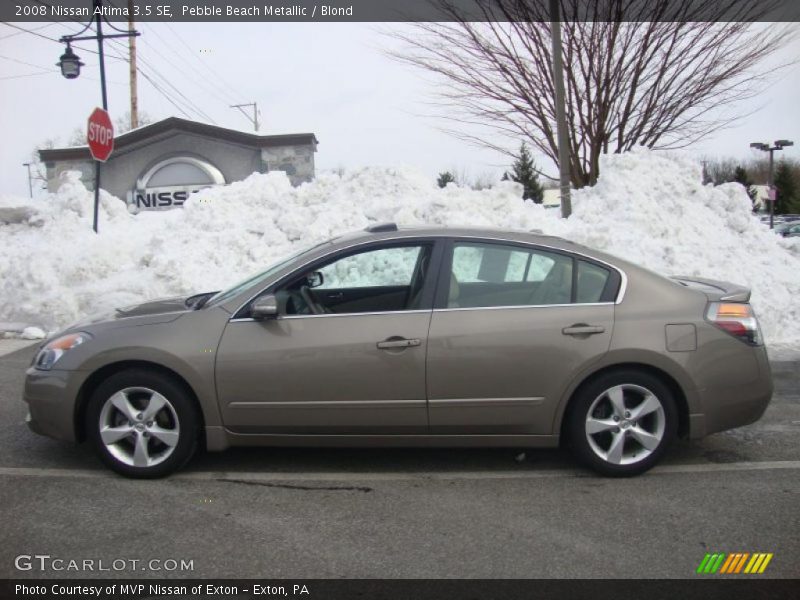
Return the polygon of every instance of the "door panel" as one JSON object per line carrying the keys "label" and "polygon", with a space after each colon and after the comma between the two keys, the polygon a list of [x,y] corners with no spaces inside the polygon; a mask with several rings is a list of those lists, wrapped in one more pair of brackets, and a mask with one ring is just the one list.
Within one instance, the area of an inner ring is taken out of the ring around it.
{"label": "door panel", "polygon": [[[425,377],[425,357],[431,310],[396,313],[282,317],[265,321],[242,320],[229,322],[218,348],[216,369],[217,389],[225,426],[234,431],[258,433],[321,433],[360,434],[425,433],[427,429]],[[409,345],[391,344],[385,349],[378,349],[378,342],[410,339]]]}
{"label": "door panel", "polygon": [[[429,402],[429,419],[432,433],[483,433],[550,434],[557,404],[565,388],[579,367],[608,351],[612,332],[614,308],[613,304],[593,305],[519,307],[497,308],[436,310],[433,315],[429,334],[427,387]],[[567,335],[562,330],[578,324],[591,325],[602,333]]]}
{"label": "door panel", "polygon": [[398,311],[405,308],[409,295],[410,286],[392,286],[345,288],[341,289],[311,289],[310,292],[313,298],[336,313],[355,312]]}

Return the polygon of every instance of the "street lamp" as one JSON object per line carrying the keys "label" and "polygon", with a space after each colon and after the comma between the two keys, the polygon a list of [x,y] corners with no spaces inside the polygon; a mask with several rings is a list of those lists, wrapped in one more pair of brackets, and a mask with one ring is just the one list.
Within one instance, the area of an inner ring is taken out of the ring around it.
{"label": "street lamp", "polygon": [[[774,151],[784,149],[782,148],[793,146],[793,141],[783,139],[774,141],[774,146],[771,147],[768,143],[756,142],[750,144],[750,148],[762,151],[769,152],[768,186],[771,194],[773,191],[773,178],[774,180],[773,167],[774,163],[773,158]],[[774,196],[773,198],[769,200],[770,212],[770,229],[774,229],[774,206],[776,199]]]}
{"label": "street lamp", "polygon": [[84,65],[73,51],[68,41],[67,43],[67,48],[57,64],[60,68],[63,76],[68,79],[76,79],[80,74],[80,68]]}
{"label": "street lamp", "polygon": [[[66,49],[58,64],[64,77],[68,79],[76,79],[80,74],[80,67],[84,64],[72,50],[71,43],[75,41],[97,40],[98,48],[102,101],[103,110],[108,111],[107,91],[105,73],[105,65],[103,40],[113,38],[128,38],[141,35],[133,30],[124,30],[116,28],[104,17],[103,4],[102,0],[92,0],[94,20],[96,27],[96,35],[81,35],[93,25],[91,18],[82,30],[74,34],[64,36],[59,40],[66,45]],[[97,233],[98,227],[99,190],[100,186],[100,162],[95,160],[94,213],[93,229]],[[104,19],[109,27],[121,33],[107,35],[103,33],[102,24]]]}

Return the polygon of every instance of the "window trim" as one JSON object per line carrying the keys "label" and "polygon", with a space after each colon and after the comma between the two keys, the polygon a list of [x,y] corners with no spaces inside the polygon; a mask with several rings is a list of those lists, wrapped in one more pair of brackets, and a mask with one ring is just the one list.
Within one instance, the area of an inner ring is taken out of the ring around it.
{"label": "window trim", "polygon": [[315,317],[327,317],[408,313],[421,312],[430,312],[433,307],[433,295],[440,271],[440,264],[442,253],[442,237],[437,237],[416,236],[401,237],[378,240],[370,240],[335,250],[297,266],[253,295],[237,309],[229,320],[230,322],[253,321],[247,314],[247,309],[254,300],[267,293],[275,293],[279,287],[297,277],[305,271],[312,270],[327,264],[361,253],[397,247],[406,247],[418,245],[431,247],[431,260],[423,287],[420,308],[397,311],[371,311],[347,313],[334,313],[315,315],[279,315],[277,319],[285,319]]}
{"label": "window trim", "polygon": [[[275,285],[311,264],[351,249],[400,241],[427,241],[435,243],[429,275],[435,272],[434,293],[434,301],[432,308],[420,309],[426,312],[432,311],[467,310],[482,310],[490,307],[458,308],[450,309],[437,307],[441,285],[442,274],[449,272],[452,253],[447,257],[448,244],[456,240],[471,240],[479,242],[495,242],[511,245],[517,245],[526,249],[539,248],[580,257],[607,267],[620,276],[616,298],[612,301],[602,302],[595,305],[621,304],[627,292],[628,277],[624,270],[610,263],[583,253],[559,248],[540,243],[476,235],[461,235],[455,236],[444,234],[423,235],[415,234],[376,240],[363,240],[344,247],[333,250],[317,258],[302,263],[274,282],[252,294],[232,312],[230,322],[255,321],[251,317],[239,317],[240,312],[254,300]],[[494,307],[497,308],[525,308],[551,306],[557,305],[524,305],[516,306]],[[344,313],[336,316],[351,316],[371,313]],[[592,304],[569,304],[563,306],[592,306]],[[392,314],[390,311],[374,314]]]}
{"label": "window trim", "polygon": [[[445,239],[444,250],[444,255],[441,262],[441,271],[435,294],[434,312],[442,312],[479,310],[557,307],[578,306],[591,306],[614,305],[622,302],[627,288],[627,276],[623,270],[611,264],[596,258],[577,252],[553,247],[538,243],[476,236],[452,236]],[[460,242],[470,244],[477,244],[481,243],[520,247],[530,252],[539,250],[543,252],[564,255],[573,261],[572,276],[571,302],[559,304],[540,304],[506,305],[479,307],[464,307],[452,308],[448,307],[449,284],[455,245]],[[591,303],[578,303],[574,302],[577,292],[577,263],[582,260],[609,270],[610,276],[603,291],[602,297],[606,296],[615,286],[617,290],[616,299]]]}

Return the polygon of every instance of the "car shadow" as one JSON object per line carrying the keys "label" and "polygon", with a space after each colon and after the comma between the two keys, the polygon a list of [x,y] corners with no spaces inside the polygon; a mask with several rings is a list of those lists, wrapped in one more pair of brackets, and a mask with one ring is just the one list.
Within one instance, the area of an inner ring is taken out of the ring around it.
{"label": "car shadow", "polygon": [[568,452],[558,449],[544,449],[528,450],[505,448],[320,448],[252,447],[248,448],[232,448],[222,452],[201,452],[187,465],[186,472],[252,472],[321,474],[330,473],[425,473],[429,474],[463,472],[513,472],[566,469],[580,471]]}

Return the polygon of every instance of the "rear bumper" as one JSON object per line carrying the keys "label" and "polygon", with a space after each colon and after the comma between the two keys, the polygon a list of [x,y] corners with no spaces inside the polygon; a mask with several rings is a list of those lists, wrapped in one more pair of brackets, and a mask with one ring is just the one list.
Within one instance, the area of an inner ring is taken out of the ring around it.
{"label": "rear bumper", "polygon": [[27,370],[23,398],[28,405],[29,414],[26,420],[29,428],[36,433],[60,440],[72,442],[76,441],[75,420],[75,403],[80,385],[84,378],[82,372],[52,370],[48,371],[41,371],[32,367]]}
{"label": "rear bumper", "polygon": [[728,430],[750,424],[761,418],[769,404],[773,393],[772,377],[765,347],[754,348],[759,375],[754,381],[734,386],[708,388],[699,392],[703,414],[691,415],[691,438],[699,438],[717,432]]}

